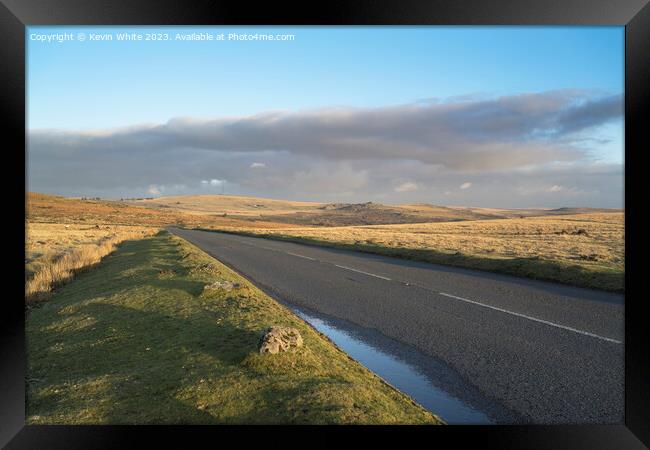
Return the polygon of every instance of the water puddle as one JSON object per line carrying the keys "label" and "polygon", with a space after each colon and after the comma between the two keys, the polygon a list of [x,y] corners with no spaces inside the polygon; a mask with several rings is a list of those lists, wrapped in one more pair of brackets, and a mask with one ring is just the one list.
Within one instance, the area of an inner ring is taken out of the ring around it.
{"label": "water puddle", "polygon": [[373,330],[369,330],[348,322],[292,307],[293,311],[316,329],[328,337],[340,348],[356,360],[398,389],[408,395],[425,408],[436,414],[449,424],[479,424],[512,423],[508,417],[509,413],[486,399],[482,399],[480,393],[475,392],[446,366],[408,346],[388,338]]}

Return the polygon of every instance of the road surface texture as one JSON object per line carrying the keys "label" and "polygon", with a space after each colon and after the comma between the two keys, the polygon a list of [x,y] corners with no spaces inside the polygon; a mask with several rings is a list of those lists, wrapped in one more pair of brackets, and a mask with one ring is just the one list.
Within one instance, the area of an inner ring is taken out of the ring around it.
{"label": "road surface texture", "polygon": [[287,304],[306,308],[371,329],[442,361],[485,396],[498,402],[519,417],[518,422],[542,424],[569,423],[624,423],[624,295],[601,292],[476,271],[349,251],[213,232],[169,229],[175,234],[186,239],[245,276],[265,291]]}

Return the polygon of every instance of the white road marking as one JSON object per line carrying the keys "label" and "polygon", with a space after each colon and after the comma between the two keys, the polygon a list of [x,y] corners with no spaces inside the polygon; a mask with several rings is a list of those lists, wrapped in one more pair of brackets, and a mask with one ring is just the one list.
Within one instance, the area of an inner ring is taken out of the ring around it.
{"label": "white road marking", "polygon": [[364,274],[370,276],[378,278],[389,281],[393,281],[389,278],[378,275],[366,272],[352,268],[345,266],[334,264],[337,267],[348,270]]}
{"label": "white road marking", "polygon": [[314,261],[316,261],[316,259],[314,258],[302,255],[293,253],[291,252],[284,252],[287,254],[298,257]]}
{"label": "white road marking", "polygon": [[[444,296],[465,302],[473,304],[498,311],[533,321],[566,330],[616,344],[621,344],[624,342],[611,338],[609,338],[592,333],[570,327],[544,320],[523,314],[475,301],[443,292],[438,292],[438,294]],[[334,266],[370,276],[388,281],[393,281],[389,278],[345,266],[334,264]],[[310,260],[317,261],[317,259],[302,255],[289,252],[283,252],[290,255]],[[245,242],[241,242],[247,245],[259,248],[263,248],[267,250],[279,252],[280,250],[252,244]],[[403,282],[407,286],[411,285],[409,282]]]}
{"label": "white road marking", "polygon": [[601,336],[591,333],[555,323],[529,316],[482,303],[449,294],[442,292],[438,294],[448,297],[488,308],[516,316],[541,323],[570,331],[588,336],[617,344],[622,344],[622,342],[618,340]]}

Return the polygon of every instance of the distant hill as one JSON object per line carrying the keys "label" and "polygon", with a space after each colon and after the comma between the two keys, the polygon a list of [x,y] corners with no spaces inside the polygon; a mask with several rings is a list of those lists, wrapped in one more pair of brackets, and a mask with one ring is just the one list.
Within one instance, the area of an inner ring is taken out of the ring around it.
{"label": "distant hill", "polygon": [[225,216],[242,220],[257,220],[289,225],[312,226],[336,226],[393,224],[476,220],[599,212],[606,212],[611,210],[584,208],[570,208],[548,209],[535,208],[521,209],[507,209],[434,205],[423,203],[396,205],[387,205],[373,202],[353,203],[326,203],[293,201],[255,197],[226,195],[193,195],[191,196],[170,196],[151,199],[138,199],[130,203],[152,208],[167,209],[196,214]]}
{"label": "distant hill", "polygon": [[286,214],[317,209],[323,203],[307,202],[301,202],[232,195],[193,195],[189,196],[168,196],[151,199],[141,199],[129,201],[129,203],[156,208],[171,208],[182,211],[197,214],[224,214],[242,216],[258,216],[262,214]]}
{"label": "distant hill", "polygon": [[258,220],[248,220],[236,219],[219,215],[204,215],[194,214],[172,208],[163,208],[149,207],[138,202],[129,202],[113,200],[74,198],[31,192],[26,194],[26,220],[35,222],[88,224],[94,226],[107,224],[120,225],[135,225],[160,227],[168,225],[180,225],[190,227],[242,227],[253,226],[261,228],[277,227],[278,223],[269,223]]}
{"label": "distant hill", "polygon": [[193,196],[173,196],[133,200],[128,203],[151,208],[166,209],[195,214],[210,215],[226,215],[231,218],[244,219],[254,219],[276,223],[309,226],[335,226],[413,223],[466,220],[473,220],[500,217],[495,215],[430,205],[386,205],[372,202],[358,203],[329,203],[303,202],[241,196],[213,195],[197,195]]}
{"label": "distant hill", "polygon": [[554,215],[567,215],[622,211],[617,210],[571,207],[552,209],[531,208],[527,209],[505,209],[433,205],[424,203],[392,205],[371,202],[357,203],[326,203],[293,201],[243,196],[215,195],[172,196],[114,201],[95,199],[69,198],[36,193],[28,193],[29,217],[44,220],[62,219],[73,221],[150,224],[161,224],[178,223],[270,228],[304,226],[340,226],[398,224],[496,219]]}

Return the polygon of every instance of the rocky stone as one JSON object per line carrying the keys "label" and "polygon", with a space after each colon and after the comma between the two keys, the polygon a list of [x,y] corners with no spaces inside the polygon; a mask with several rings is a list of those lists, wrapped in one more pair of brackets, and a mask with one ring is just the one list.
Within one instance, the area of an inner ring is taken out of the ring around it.
{"label": "rocky stone", "polygon": [[[204,263],[206,264],[201,264],[192,268],[191,271],[193,273],[197,273],[201,272],[208,273],[212,271],[214,267],[211,263]],[[187,254],[183,256],[183,259],[190,255],[188,254]]]}
{"label": "rocky stone", "polygon": [[204,285],[204,290],[211,290],[222,289],[228,291],[239,288],[241,284],[227,281],[217,281],[213,283],[208,285]]}
{"label": "rocky stone", "polygon": [[303,340],[298,330],[294,328],[279,326],[273,326],[266,330],[259,343],[259,352],[262,354],[276,354],[280,352],[290,351],[294,351],[303,346]]}

